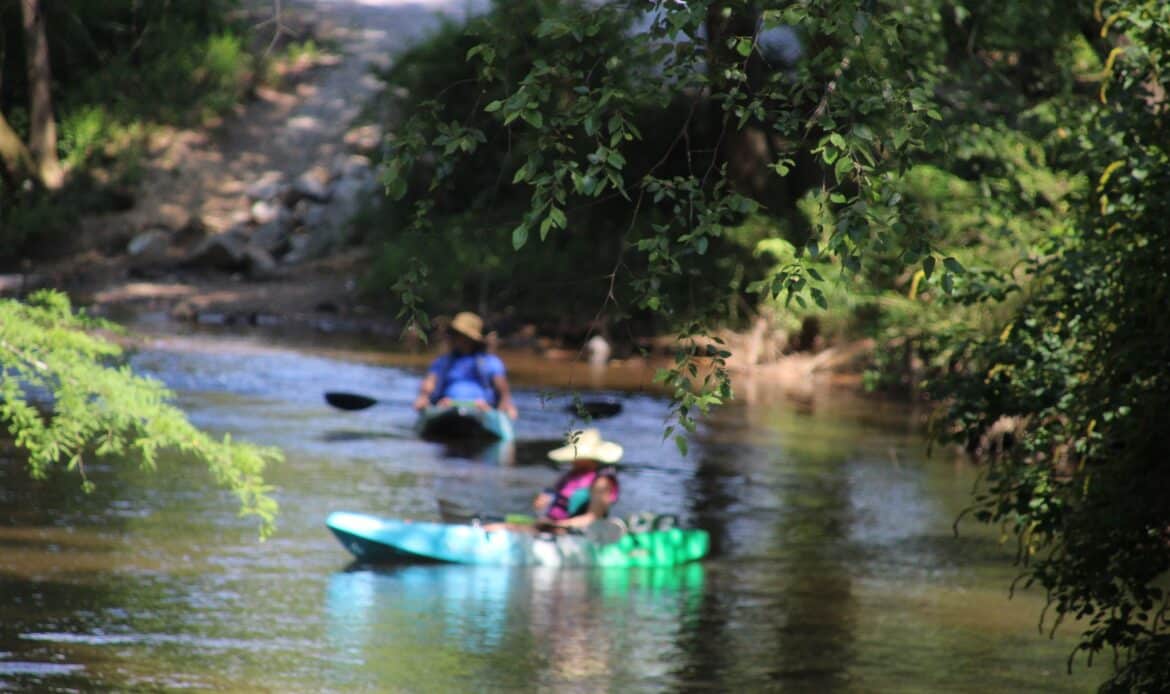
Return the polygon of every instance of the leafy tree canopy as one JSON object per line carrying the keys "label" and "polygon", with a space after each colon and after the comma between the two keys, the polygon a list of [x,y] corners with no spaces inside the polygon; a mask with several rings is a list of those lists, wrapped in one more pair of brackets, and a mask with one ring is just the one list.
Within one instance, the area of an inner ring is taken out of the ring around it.
{"label": "leafy tree canopy", "polygon": [[26,303],[10,300],[0,300],[0,420],[13,435],[17,446],[26,452],[32,477],[45,477],[53,466],[62,465],[79,473],[88,488],[92,483],[85,479],[85,461],[93,457],[114,456],[137,459],[141,465],[153,469],[161,451],[174,450],[206,464],[215,480],[239,497],[241,514],[258,517],[263,537],[272,532],[278,507],[261,475],[267,465],[282,459],[278,450],[235,442],[227,435],[220,441],[194,427],[170,401],[174,395],[156,381],[136,375],[122,362],[122,348],[93,331],[117,329],[112,325],[74,312],[64,294],[46,291],[33,294]]}

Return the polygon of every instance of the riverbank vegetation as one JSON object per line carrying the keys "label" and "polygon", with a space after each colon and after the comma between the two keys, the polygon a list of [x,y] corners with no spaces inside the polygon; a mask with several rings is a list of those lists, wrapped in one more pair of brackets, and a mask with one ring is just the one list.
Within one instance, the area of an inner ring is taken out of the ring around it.
{"label": "riverbank vegetation", "polygon": [[210,122],[239,104],[256,85],[276,77],[272,66],[286,57],[294,59],[316,48],[312,43],[290,43],[290,34],[276,32],[274,26],[254,28],[264,15],[251,16],[234,0],[191,3],[146,3],[121,0],[60,3],[25,0],[0,4],[0,266],[0,271],[17,269],[21,257],[60,251],[84,214],[121,209],[134,205],[134,187],[142,175],[141,164],[152,135],[161,126],[183,126]]}
{"label": "riverbank vegetation", "polygon": [[[742,305],[792,327],[813,318],[834,334],[875,338],[872,385],[928,392],[940,407],[936,436],[984,454],[987,475],[971,511],[977,520],[1003,525],[1019,542],[1023,582],[1046,590],[1052,607],[1046,626],[1077,617],[1085,654],[1117,656],[1111,691],[1157,691],[1170,680],[1170,609],[1159,581],[1170,565],[1170,517],[1165,428],[1157,423],[1170,398],[1165,195],[1167,164],[1166,118],[1170,7],[1136,0],[1002,4],[970,0],[647,3],[648,15],[627,4],[532,0],[495,3],[490,13],[403,55],[386,75],[398,114],[384,178],[390,201],[378,284],[396,286],[405,316],[425,324],[428,313],[474,302],[541,313],[599,314],[611,324],[678,328],[687,339],[736,322]],[[724,377],[695,389],[695,359],[727,357],[724,350],[706,346],[701,353],[684,349],[664,379],[678,387],[680,421],[729,396]]]}

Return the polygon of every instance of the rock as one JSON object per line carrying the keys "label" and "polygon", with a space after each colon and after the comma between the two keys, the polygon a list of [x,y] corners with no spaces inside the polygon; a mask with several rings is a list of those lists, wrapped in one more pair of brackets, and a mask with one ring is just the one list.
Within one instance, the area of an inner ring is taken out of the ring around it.
{"label": "rock", "polygon": [[319,257],[334,249],[341,247],[350,242],[351,219],[361,208],[369,194],[370,186],[369,182],[351,178],[344,178],[335,182],[333,200],[327,205],[308,205],[303,208],[302,224],[308,232],[307,241],[290,252],[290,257],[285,257],[285,262],[296,262]]}
{"label": "rock", "polygon": [[317,205],[307,200],[298,200],[291,208],[292,216],[295,224],[303,224],[306,217],[312,207]]}
{"label": "rock", "polygon": [[368,124],[351,129],[345,133],[343,140],[346,145],[359,152],[374,152],[380,148],[383,138],[382,128],[376,124]]}
{"label": "rock", "polygon": [[249,244],[243,248],[242,255],[242,259],[249,276],[253,278],[263,278],[272,276],[275,272],[277,268],[277,263],[267,251],[254,245]]}
{"label": "rock", "polygon": [[171,231],[180,232],[198,220],[186,207],[172,203],[165,203],[160,205],[154,214],[155,222],[154,226],[162,227]]}
{"label": "rock", "polygon": [[51,285],[47,276],[36,274],[0,274],[0,296],[20,296],[31,290]]}
{"label": "rock", "polygon": [[271,171],[263,174],[260,178],[245,189],[245,194],[254,201],[266,201],[275,199],[281,195],[287,185],[284,173],[277,171]]}
{"label": "rock", "polygon": [[186,248],[191,246],[204,239],[207,234],[207,227],[202,218],[193,214],[188,223],[182,228],[175,231],[171,236],[171,243],[180,247]]}
{"label": "rock", "polygon": [[[316,202],[328,202],[332,194],[328,185],[330,176],[328,170],[319,166],[305,172],[294,181],[289,195],[293,198],[292,202],[302,199],[306,199]],[[286,205],[290,201],[286,199]]]}
{"label": "rock", "polygon": [[227,231],[207,238],[196,247],[187,257],[183,264],[191,267],[213,269],[225,271],[235,271],[245,267],[245,249],[247,245],[246,235],[238,226]]}
{"label": "rock", "polygon": [[170,233],[164,229],[155,228],[143,232],[131,239],[126,248],[126,252],[131,257],[135,264],[144,264],[155,263],[165,260],[170,246]]}
{"label": "rock", "polygon": [[299,210],[299,220],[301,225],[309,229],[319,228],[325,225],[329,218],[329,207],[325,205],[301,201],[293,212],[295,216]]}
{"label": "rock", "polygon": [[330,206],[330,218],[337,222],[345,223],[358,211],[371,191],[370,181],[354,178],[344,178],[334,183],[333,200]]}
{"label": "rock", "polygon": [[236,210],[231,213],[228,220],[231,226],[233,227],[245,225],[251,222],[251,214],[250,210]]}
{"label": "rock", "polygon": [[288,237],[289,246],[289,250],[282,258],[282,262],[286,264],[295,264],[304,261],[308,256],[308,249],[311,239],[310,233],[304,232],[293,234]]}
{"label": "rock", "polygon": [[266,200],[256,200],[251,207],[251,220],[258,225],[264,225],[276,220],[284,208],[277,204]]}
{"label": "rock", "polygon": [[251,244],[264,250],[274,256],[280,255],[289,249],[289,237],[294,225],[293,214],[281,207],[275,219],[254,229],[249,240]]}
{"label": "rock", "polygon": [[373,165],[369,157],[358,154],[349,154],[341,153],[334,158],[331,170],[335,178],[364,178],[372,176]]}

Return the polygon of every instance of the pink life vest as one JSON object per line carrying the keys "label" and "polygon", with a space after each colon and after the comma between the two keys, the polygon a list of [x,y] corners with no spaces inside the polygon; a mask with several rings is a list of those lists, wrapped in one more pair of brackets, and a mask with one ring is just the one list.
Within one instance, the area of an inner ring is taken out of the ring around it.
{"label": "pink life vest", "polygon": [[617,501],[619,494],[619,487],[615,470],[611,467],[603,467],[596,470],[581,472],[571,471],[562,476],[553,489],[548,490],[554,497],[546,514],[551,520],[564,520],[588,512],[591,487],[599,477],[608,477],[613,486],[610,496],[611,505]]}

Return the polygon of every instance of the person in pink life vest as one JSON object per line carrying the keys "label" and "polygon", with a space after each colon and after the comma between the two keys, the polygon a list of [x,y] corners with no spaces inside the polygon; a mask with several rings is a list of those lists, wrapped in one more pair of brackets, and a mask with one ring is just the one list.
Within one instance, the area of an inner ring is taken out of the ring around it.
{"label": "person in pink life vest", "polygon": [[490,531],[502,529],[517,530],[584,529],[596,521],[604,519],[619,496],[619,485],[614,465],[622,458],[623,448],[616,443],[605,441],[596,428],[570,432],[567,444],[548,453],[550,459],[558,463],[569,463],[572,467],[559,478],[555,484],[539,493],[533,501],[533,509],[538,515],[533,524],[518,524],[495,523],[484,527]]}

